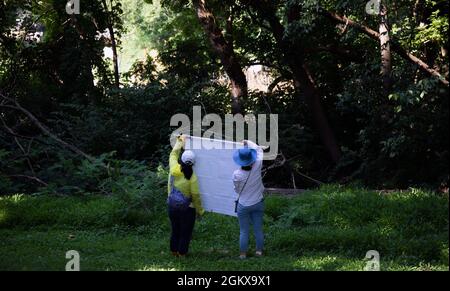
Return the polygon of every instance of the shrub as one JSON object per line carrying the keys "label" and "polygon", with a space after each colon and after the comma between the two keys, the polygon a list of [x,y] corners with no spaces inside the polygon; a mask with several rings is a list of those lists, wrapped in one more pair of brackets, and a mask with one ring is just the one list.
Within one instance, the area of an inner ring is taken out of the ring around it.
{"label": "shrub", "polygon": [[265,199],[265,214],[269,216],[269,217],[273,219],[277,219],[281,216],[283,215],[283,214],[289,206],[289,200],[282,197],[272,196]]}
{"label": "shrub", "polygon": [[[63,189],[76,196],[55,197],[54,193],[61,189],[59,185],[53,184],[41,189],[39,193],[27,196],[19,195],[1,198],[0,203],[0,227],[7,227],[17,225],[28,227],[40,225],[61,225],[73,227],[109,227],[117,224],[134,225],[151,224],[155,217],[159,215],[165,204],[167,174],[161,166],[155,173],[151,171],[144,165],[136,161],[123,161],[111,159],[111,155],[103,155],[92,162],[85,161],[75,168],[72,163],[64,163],[70,166],[68,173],[73,174],[69,184],[65,185]],[[86,182],[76,185],[75,183],[82,180]]]}
{"label": "shrub", "polygon": [[[321,250],[332,251],[337,250],[364,253],[370,249],[375,249],[387,256],[406,256],[421,259],[440,261],[448,255],[443,249],[443,245],[448,247],[448,219],[449,207],[448,198],[433,193],[415,189],[405,192],[396,192],[389,194],[380,194],[375,192],[357,188],[347,188],[343,189],[337,186],[326,186],[316,191],[310,191],[301,196],[290,200],[290,206],[283,209],[284,213],[280,215],[274,226],[274,231],[280,231],[279,235],[273,235],[273,247],[298,252],[305,250]],[[282,231],[289,229],[289,232]]]}

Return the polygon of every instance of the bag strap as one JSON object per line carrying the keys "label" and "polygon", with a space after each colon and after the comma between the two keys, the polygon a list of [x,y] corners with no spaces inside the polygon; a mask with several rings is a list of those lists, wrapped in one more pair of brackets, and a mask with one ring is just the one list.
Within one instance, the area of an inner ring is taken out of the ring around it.
{"label": "bag strap", "polygon": [[172,192],[174,188],[174,176],[172,175],[170,175],[170,192]]}
{"label": "bag strap", "polygon": [[238,194],[237,202],[238,202],[242,193],[245,188],[246,185],[253,170],[253,167],[252,167],[249,173],[243,186],[241,189],[241,190]]}
{"label": "bag strap", "polygon": [[171,190],[173,188],[174,184],[174,179],[173,175],[170,175],[170,182]]}

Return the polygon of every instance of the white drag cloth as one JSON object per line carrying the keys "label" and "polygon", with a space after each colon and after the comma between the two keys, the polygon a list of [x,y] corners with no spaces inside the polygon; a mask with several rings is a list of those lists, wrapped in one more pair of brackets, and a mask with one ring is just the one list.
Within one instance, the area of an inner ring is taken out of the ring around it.
{"label": "white drag cloth", "polygon": [[190,137],[186,139],[185,149],[193,151],[196,157],[194,167],[194,171],[198,178],[199,186],[203,208],[207,211],[233,216],[236,216],[235,210],[235,202],[237,195],[234,190],[234,185],[232,180],[233,174],[239,167],[233,160],[233,153],[236,149],[243,148],[243,144],[228,141],[202,138],[196,137]]}

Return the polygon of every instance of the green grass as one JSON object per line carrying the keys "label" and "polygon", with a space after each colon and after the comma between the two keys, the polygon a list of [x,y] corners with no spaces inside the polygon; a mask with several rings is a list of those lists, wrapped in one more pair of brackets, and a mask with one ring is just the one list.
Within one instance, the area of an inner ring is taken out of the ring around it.
{"label": "green grass", "polygon": [[380,251],[382,270],[448,270],[448,197],[417,190],[387,195],[382,195],[366,190],[327,186],[294,198],[270,197],[266,199],[265,229],[266,237],[266,255],[262,258],[251,257],[243,261],[237,259],[239,230],[236,218],[208,213],[204,219],[196,223],[189,257],[181,259],[171,257],[168,251],[169,223],[163,204],[153,206],[151,211],[127,211],[124,202],[112,197],[88,196],[84,197],[16,196],[0,198],[0,270],[64,270],[66,262],[65,253],[69,250],[76,250],[80,253],[82,270],[363,270],[366,263],[364,258],[367,251],[373,249]]}

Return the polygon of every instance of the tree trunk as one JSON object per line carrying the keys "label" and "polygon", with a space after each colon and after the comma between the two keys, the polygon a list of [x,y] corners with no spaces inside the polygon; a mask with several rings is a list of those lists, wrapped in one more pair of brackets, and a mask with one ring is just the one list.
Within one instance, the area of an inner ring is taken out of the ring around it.
{"label": "tree trunk", "polygon": [[242,101],[247,98],[247,81],[242,68],[235,55],[231,41],[227,41],[219,27],[217,25],[214,15],[206,6],[206,1],[202,0],[193,0],[193,2],[199,21],[207,35],[214,50],[219,56],[222,64],[231,82],[231,92],[232,96],[231,105],[233,114],[243,113],[242,105]]}
{"label": "tree trunk", "polygon": [[117,48],[114,31],[111,22],[108,26],[108,29],[110,34],[113,57],[114,75],[115,86],[119,89],[120,83],[119,70],[118,65],[118,61]]}
{"label": "tree trunk", "polygon": [[113,56],[114,77],[114,84],[118,89],[120,85],[120,81],[118,64],[117,45],[114,32],[113,25],[109,12],[107,5],[106,0],[103,0],[102,3],[107,14],[108,28],[108,29],[110,36],[112,50]]}
{"label": "tree trunk", "polygon": [[[333,162],[337,163],[341,156],[341,153],[332,130],[330,126],[321,102],[318,90],[314,83],[312,77],[306,67],[297,63],[289,65],[293,71],[294,79],[294,86],[297,92],[297,96],[300,96],[299,92],[303,92],[306,103],[312,114],[314,124],[318,132],[320,139],[328,152]],[[300,97],[298,102],[301,102]]]}
{"label": "tree trunk", "polygon": [[383,84],[385,96],[389,95],[391,91],[392,83],[391,72],[392,68],[391,59],[390,38],[389,33],[390,32],[388,23],[387,8],[383,3],[380,7],[380,18],[379,33],[381,56],[381,71],[383,80]]}
{"label": "tree trunk", "polygon": [[[320,100],[320,95],[315,85],[311,75],[306,68],[304,64],[303,51],[297,47],[293,45],[283,38],[284,32],[284,28],[280,21],[276,16],[274,8],[262,4],[257,1],[248,1],[248,4],[258,11],[258,14],[269,23],[271,31],[278,45],[283,53],[284,60],[291,70],[293,74],[294,85],[299,102],[303,101],[300,97],[303,92],[306,103],[312,114],[314,125],[324,146],[328,152],[333,162],[336,162],[340,159],[341,153],[332,130],[330,126],[324,110]],[[294,17],[295,11],[288,11],[288,18]]]}

